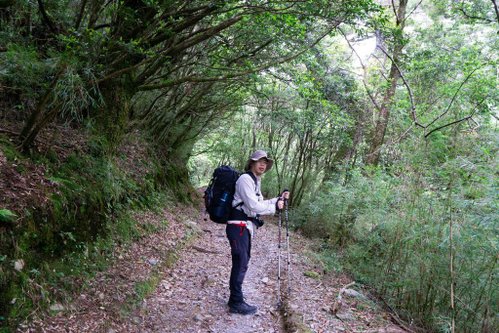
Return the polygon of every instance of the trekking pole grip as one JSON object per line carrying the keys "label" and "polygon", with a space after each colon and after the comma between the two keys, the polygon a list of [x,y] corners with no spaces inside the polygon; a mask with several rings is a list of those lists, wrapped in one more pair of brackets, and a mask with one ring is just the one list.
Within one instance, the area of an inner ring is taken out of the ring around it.
{"label": "trekking pole grip", "polygon": [[284,200],[288,200],[289,199],[284,197],[284,193],[288,192],[288,196],[289,194],[289,189],[285,188],[286,189],[283,189],[280,195],[280,198],[281,196]]}

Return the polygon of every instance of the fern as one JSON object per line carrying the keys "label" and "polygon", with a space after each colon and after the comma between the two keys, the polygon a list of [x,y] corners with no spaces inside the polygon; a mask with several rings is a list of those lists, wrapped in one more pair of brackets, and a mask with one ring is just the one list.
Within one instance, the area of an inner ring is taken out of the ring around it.
{"label": "fern", "polygon": [[0,222],[14,222],[14,221],[17,217],[17,215],[11,211],[7,209],[0,209]]}

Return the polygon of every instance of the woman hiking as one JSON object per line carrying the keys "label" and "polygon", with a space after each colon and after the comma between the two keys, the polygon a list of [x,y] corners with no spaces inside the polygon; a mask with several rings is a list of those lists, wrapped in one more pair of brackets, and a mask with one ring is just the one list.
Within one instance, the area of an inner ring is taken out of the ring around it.
{"label": "woman hiking", "polygon": [[235,313],[247,315],[256,313],[258,307],[247,304],[244,299],[242,290],[242,286],[251,254],[251,240],[255,233],[255,230],[263,225],[263,221],[259,219],[259,215],[272,215],[278,210],[282,210],[284,206],[284,199],[289,199],[289,192],[285,191],[278,197],[264,201],[261,191],[261,176],[271,168],[273,164],[273,160],[268,157],[266,152],[262,150],[257,150],[249,158],[246,165],[244,174],[240,176],[236,183],[236,187],[232,206],[234,207],[227,223],[226,232],[231,248],[232,266],[229,283],[230,291],[230,295],[228,303],[230,313]]}

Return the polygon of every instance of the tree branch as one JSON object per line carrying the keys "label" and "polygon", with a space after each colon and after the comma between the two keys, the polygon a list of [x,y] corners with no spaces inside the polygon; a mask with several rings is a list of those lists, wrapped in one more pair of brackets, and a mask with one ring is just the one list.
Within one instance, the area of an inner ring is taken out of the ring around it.
{"label": "tree branch", "polygon": [[427,128],[443,117],[450,109],[450,108],[458,94],[462,87],[468,80],[472,75],[478,68],[478,67],[473,70],[473,71],[469,73],[465,79],[460,85],[454,94],[451,101],[448,106],[446,110],[432,121],[424,127],[426,127]]}
{"label": "tree branch", "polygon": [[397,22],[399,21],[399,19],[395,4],[393,0],[391,0],[391,4],[392,8],[393,11]]}
{"label": "tree branch", "polygon": [[432,130],[423,136],[426,138],[433,133],[437,131],[447,127],[469,119],[474,115],[474,113],[471,115],[469,115],[465,117],[447,124],[440,126]]}
{"label": "tree branch", "polygon": [[230,60],[228,63],[229,66],[234,63],[244,58],[246,58],[254,56],[260,51],[262,50],[273,42],[274,40],[275,39],[271,38],[269,39],[261,45],[250,51],[235,58]]}
{"label": "tree branch", "polygon": [[[195,15],[192,15],[182,22],[181,22],[173,29],[172,33],[179,33],[184,30],[196,24],[205,17],[211,14],[217,8],[214,6],[204,6],[198,10],[204,9],[201,12]],[[157,45],[166,40],[171,36],[171,32],[167,31],[159,34],[154,37],[149,41],[145,43],[148,48]],[[171,16],[171,14],[167,16],[165,15],[161,18],[165,19],[169,16]]]}
{"label": "tree branch", "polygon": [[151,58],[147,58],[136,64],[113,72],[98,80],[97,83],[101,83],[105,81],[109,80],[118,76],[129,72],[140,67],[141,66],[152,60]]}
{"label": "tree branch", "polygon": [[212,37],[217,34],[221,31],[231,26],[240,21],[243,17],[242,15],[238,15],[217,25],[206,30],[203,34],[191,37],[178,44],[171,47],[164,52],[165,55],[172,55],[176,53],[180,52],[188,48],[198,44]]}
{"label": "tree branch", "polygon": [[[489,19],[485,17],[481,17],[473,15],[468,14],[465,10],[463,5],[461,2],[461,4],[458,8],[458,9],[466,18],[476,20],[484,21],[489,23],[494,22]],[[492,1],[495,5],[495,0],[493,0]]]}
{"label": "tree branch", "polygon": [[422,128],[426,128],[418,122],[416,112],[416,108],[414,103],[414,99],[413,95],[412,90],[410,87],[398,65],[394,60],[388,53],[386,50],[385,50],[380,46],[377,47],[391,60],[398,72],[402,80],[408,91],[411,105],[411,113],[412,119],[415,125]]}
{"label": "tree branch", "polygon": [[0,128],[0,133],[3,133],[10,134],[10,135],[18,137],[20,134],[19,132],[15,132],[8,129]]}
{"label": "tree branch", "polygon": [[[444,128],[455,124],[460,122],[465,121],[470,119],[474,121],[473,118],[472,118],[477,111],[479,106],[483,104],[487,98],[489,96],[485,96],[478,104],[477,103],[472,114],[469,115],[460,119],[444,125],[438,127],[432,130],[424,136],[426,138],[431,134],[434,132]],[[430,126],[431,125],[427,125],[426,128]]]}
{"label": "tree branch", "polygon": [[109,23],[105,23],[101,24],[94,26],[93,30],[97,30],[105,28],[107,28],[111,27],[111,24]]}
{"label": "tree branch", "polygon": [[240,15],[222,22],[216,26],[205,29],[203,29],[201,34],[198,30],[181,42],[166,49],[161,51],[154,59],[154,62],[150,67],[137,77],[136,82],[139,83],[144,82],[147,76],[153,75],[168,59],[174,55],[178,55],[179,53],[208,39],[216,35],[223,30],[231,26],[241,20],[244,16]]}
{"label": "tree branch", "polygon": [[376,109],[379,110],[381,109],[375,98],[369,88],[367,84],[366,79],[365,77],[367,72],[366,67],[363,62],[360,56],[354,48],[346,36],[342,29],[338,27],[337,29],[343,36],[350,48],[357,57],[362,67],[364,72],[363,79],[362,81],[368,95]]}
{"label": "tree branch", "polygon": [[499,24],[499,9],[497,3],[497,1],[495,0],[491,0],[493,4],[496,15],[497,21]]}
{"label": "tree branch", "polygon": [[55,34],[57,33],[57,30],[55,26],[46,12],[44,5],[42,1],[43,0],[37,0],[40,12],[41,12],[43,19],[46,24],[54,35]]}
{"label": "tree branch", "polygon": [[405,22],[413,13],[421,4],[423,0],[420,0],[419,2],[411,11],[404,19],[403,21]]}
{"label": "tree branch", "polygon": [[459,8],[459,12],[460,10],[464,16],[469,19],[476,20],[484,21],[489,23],[493,22],[490,19],[483,17],[476,16],[468,14],[464,9],[465,8]]}
{"label": "tree branch", "polygon": [[202,77],[194,75],[188,76],[173,80],[164,83],[144,85],[138,88],[138,90],[152,90],[166,88],[188,82],[196,82],[194,83],[223,81],[255,73],[276,65],[291,61],[301,55],[310,50],[310,48],[318,43],[333,30],[339,25],[340,21],[330,29],[327,30],[327,32],[321,35],[309,45],[305,47],[300,51],[275,61],[272,61],[256,68],[234,73],[232,73],[220,76],[210,77]]}
{"label": "tree branch", "polygon": [[84,13],[87,2],[87,0],[82,0],[80,10],[77,17],[75,21],[75,25],[74,26],[75,30],[78,30],[80,26]]}

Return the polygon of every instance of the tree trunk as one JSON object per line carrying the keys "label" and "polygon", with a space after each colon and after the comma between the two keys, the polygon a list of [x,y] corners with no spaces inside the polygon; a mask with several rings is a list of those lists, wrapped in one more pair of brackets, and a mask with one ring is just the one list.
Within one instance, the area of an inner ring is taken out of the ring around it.
{"label": "tree trunk", "polygon": [[361,142],[363,137],[364,131],[365,111],[363,110],[359,110],[355,131],[352,142],[352,145],[347,154],[346,158],[350,163],[354,157],[356,153],[358,144]]}
{"label": "tree trunk", "polygon": [[133,95],[133,91],[124,84],[123,85],[122,80],[112,81],[105,83],[101,90],[104,101],[105,102],[96,116],[98,124],[102,128],[102,132],[105,136],[106,140],[106,144],[104,148],[108,153],[112,153],[120,144],[124,136],[128,122],[128,118],[131,102],[131,98]]}
{"label": "tree trunk", "polygon": [[[323,186],[327,181],[331,181],[338,177],[334,177],[340,171],[339,166],[342,165],[349,165],[350,169],[353,165],[353,160],[355,156],[358,144],[361,142],[363,136],[364,120],[365,110],[358,110],[355,120],[355,126],[350,128],[348,132],[348,138],[341,143],[333,158],[329,161],[325,168],[324,175],[321,186]],[[347,178],[345,174],[345,179]]]}
{"label": "tree trunk", "polygon": [[47,111],[47,107],[52,97],[53,91],[65,70],[66,66],[64,64],[58,71],[44,95],[39,101],[36,108],[32,113],[23,128],[19,136],[21,144],[20,145],[22,151],[27,152],[33,145],[40,130],[57,115],[57,106],[52,108],[52,110]]}
{"label": "tree trunk", "polygon": [[391,104],[396,91],[397,82],[400,77],[400,74],[397,68],[397,64],[403,48],[403,31],[405,23],[405,18],[408,0],[400,0],[396,20],[396,26],[400,33],[400,37],[395,42],[392,55],[392,62],[388,78],[390,85],[386,90],[381,104],[379,117],[376,123],[369,151],[366,157],[366,165],[377,165],[379,161],[381,148],[383,144],[389,119]]}
{"label": "tree trunk", "polygon": [[[397,69],[395,64],[392,63],[389,77],[390,81],[390,85],[388,89],[387,89],[383,98],[383,102],[381,106],[380,114],[375,127],[369,151],[366,158],[366,164],[371,165],[377,165],[380,157],[381,147],[383,145],[387,127],[389,119],[391,103],[393,98],[395,94],[397,82],[400,76]],[[396,62],[396,55],[394,51],[394,59]],[[402,48],[397,46],[397,50]]]}

